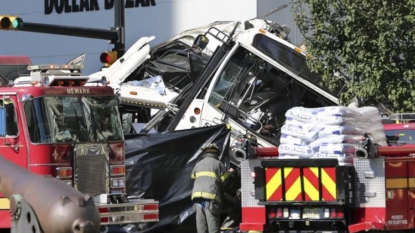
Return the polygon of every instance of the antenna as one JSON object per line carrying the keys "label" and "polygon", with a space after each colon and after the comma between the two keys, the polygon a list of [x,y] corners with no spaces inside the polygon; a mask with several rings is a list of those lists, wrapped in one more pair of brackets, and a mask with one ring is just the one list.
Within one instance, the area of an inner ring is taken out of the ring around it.
{"label": "antenna", "polygon": [[250,20],[257,19],[263,19],[268,16],[288,7],[288,4],[291,4],[289,3],[287,4],[284,4],[272,10],[265,14],[252,19]]}

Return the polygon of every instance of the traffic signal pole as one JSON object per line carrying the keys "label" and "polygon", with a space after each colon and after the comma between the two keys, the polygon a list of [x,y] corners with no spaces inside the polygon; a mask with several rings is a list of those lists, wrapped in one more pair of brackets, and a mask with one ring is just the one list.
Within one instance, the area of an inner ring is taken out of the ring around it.
{"label": "traffic signal pole", "polygon": [[66,26],[47,24],[34,23],[24,22],[24,26],[18,31],[25,31],[29,32],[42,33],[59,35],[63,35],[80,37],[98,39],[111,40],[109,41],[115,42],[119,40],[119,35],[118,31],[113,30],[89,28],[84,27]]}
{"label": "traffic signal pole", "polygon": [[18,16],[0,15],[0,30],[15,30],[40,33],[71,36],[98,39],[109,40],[111,44],[114,44],[114,49],[112,50],[117,52],[117,58],[121,57],[125,52],[125,8],[123,0],[118,0],[114,2],[114,27],[107,29],[102,29],[82,27],[70,26],[26,22],[23,22]]}

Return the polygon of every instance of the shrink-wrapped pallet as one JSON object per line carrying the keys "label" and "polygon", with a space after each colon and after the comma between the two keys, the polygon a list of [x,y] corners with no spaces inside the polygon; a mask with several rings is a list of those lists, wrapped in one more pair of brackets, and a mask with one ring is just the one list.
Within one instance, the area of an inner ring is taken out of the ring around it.
{"label": "shrink-wrapped pallet", "polygon": [[280,146],[279,147],[280,157],[293,158],[336,158],[341,162],[348,162],[353,158],[356,147],[364,139],[363,134],[369,134],[376,144],[382,145],[386,145],[386,137],[383,131],[382,119],[377,108],[368,106],[369,107],[353,108],[341,106],[329,106],[331,107],[313,108],[295,107],[288,110],[285,115],[287,120],[281,130]]}

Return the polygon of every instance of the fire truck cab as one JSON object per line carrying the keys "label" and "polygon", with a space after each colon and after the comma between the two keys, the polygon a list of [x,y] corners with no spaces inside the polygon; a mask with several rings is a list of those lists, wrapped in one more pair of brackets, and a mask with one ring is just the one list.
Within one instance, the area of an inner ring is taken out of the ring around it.
{"label": "fire truck cab", "polygon": [[[31,74],[20,77],[0,87],[0,154],[9,160],[35,173],[48,176],[53,176],[74,187],[81,192],[92,196],[101,213],[101,225],[107,225],[158,221],[158,201],[141,199],[132,201],[128,199],[126,195],[124,138],[117,106],[117,101],[112,88],[108,87],[105,79],[100,80],[96,86],[84,86],[90,77],[81,75],[82,65],[32,65],[27,67]],[[9,201],[0,195],[0,228],[10,228]]]}

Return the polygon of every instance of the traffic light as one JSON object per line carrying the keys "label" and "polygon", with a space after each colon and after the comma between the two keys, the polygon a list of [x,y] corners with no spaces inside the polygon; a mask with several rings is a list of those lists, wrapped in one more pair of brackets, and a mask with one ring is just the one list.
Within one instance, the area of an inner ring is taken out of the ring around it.
{"label": "traffic light", "polygon": [[0,15],[0,30],[17,30],[23,27],[23,21],[20,17],[16,16],[4,15]]}
{"label": "traffic light", "polygon": [[108,67],[112,65],[113,63],[117,61],[118,57],[117,55],[117,51],[109,51],[102,53],[100,56],[100,60],[103,64],[104,62],[104,67]]}

